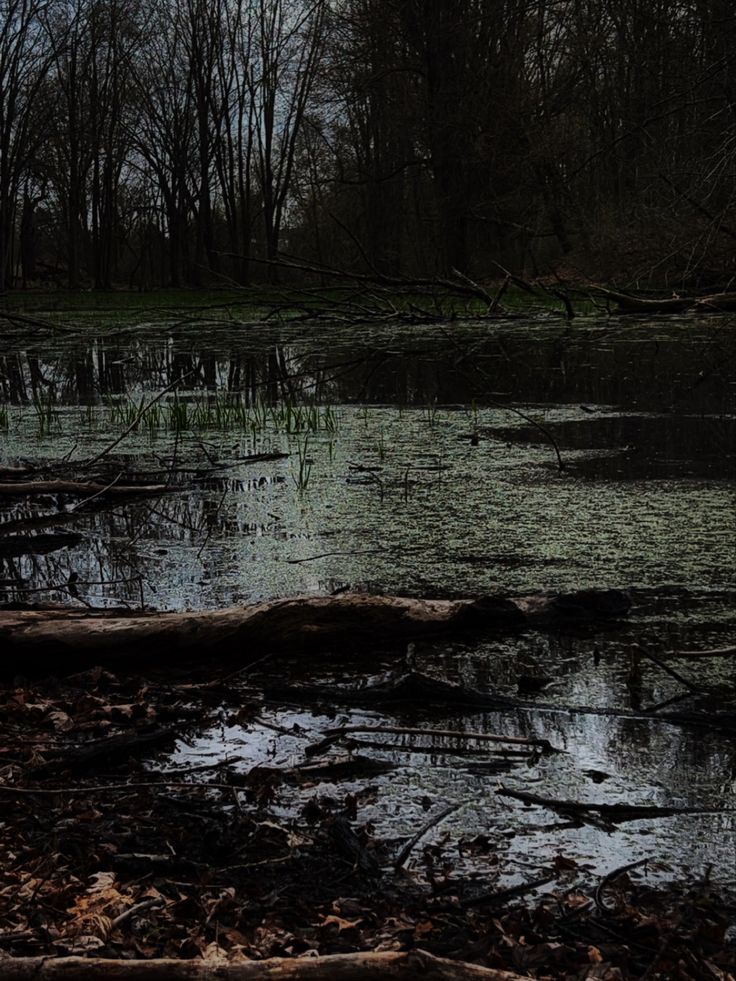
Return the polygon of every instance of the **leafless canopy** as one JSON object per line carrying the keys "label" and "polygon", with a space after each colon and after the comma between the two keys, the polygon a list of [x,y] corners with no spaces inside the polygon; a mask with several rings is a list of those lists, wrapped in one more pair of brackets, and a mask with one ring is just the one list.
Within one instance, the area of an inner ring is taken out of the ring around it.
{"label": "leafless canopy", "polygon": [[479,280],[492,276],[495,262],[524,275],[557,271],[664,282],[729,282],[736,225],[733,172],[736,141],[736,13],[730,0],[237,0],[0,0],[0,288],[53,283],[93,287],[228,284],[296,277],[272,263],[283,252],[316,266],[413,277],[460,271]]}

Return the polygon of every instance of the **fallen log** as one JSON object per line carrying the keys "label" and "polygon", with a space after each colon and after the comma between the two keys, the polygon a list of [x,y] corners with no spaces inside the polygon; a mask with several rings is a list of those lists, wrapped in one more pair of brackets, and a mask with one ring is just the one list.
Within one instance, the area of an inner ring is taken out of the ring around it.
{"label": "fallen log", "polygon": [[675,296],[663,298],[643,298],[601,287],[597,287],[594,292],[608,300],[615,302],[622,313],[642,314],[651,313],[676,313],[683,312],[691,308],[695,302],[693,298]]}
{"label": "fallen log", "polygon": [[[541,753],[550,753],[555,751],[547,739],[532,739],[481,732],[369,724],[355,724],[331,728],[326,731],[323,740],[305,747],[305,755],[309,757],[323,752],[336,742],[353,733],[425,736],[466,741],[470,740],[535,748]],[[445,752],[450,751],[444,747]]]}
{"label": "fallen log", "polygon": [[90,496],[103,495],[118,496],[155,495],[164,493],[173,489],[166,484],[144,485],[126,485],[111,483],[106,485],[92,482],[65,480],[35,480],[33,481],[17,481],[0,483],[0,497],[21,497],[54,494],[65,494],[75,496]]}
{"label": "fallen log", "polygon": [[395,978],[410,981],[419,977],[432,981],[529,981],[528,976],[434,956],[420,949],[407,952],[384,952],[356,953],[298,958],[272,958],[267,960],[215,965],[202,960],[159,959],[146,961],[75,957],[50,958],[46,957],[20,958],[0,957],[0,975],[4,981],[390,981]]}
{"label": "fallen log", "polygon": [[383,645],[393,648],[412,638],[442,633],[549,626],[619,615],[629,608],[628,596],[616,590],[585,591],[561,596],[538,595],[509,599],[431,600],[357,594],[330,596],[301,596],[215,611],[130,613],[70,609],[0,611],[0,648],[6,656],[0,668],[18,671],[17,655],[23,653],[25,672],[52,665],[69,671],[81,662],[101,662],[121,658],[131,661],[154,654],[158,663],[181,660],[182,654],[213,653],[235,657],[243,664],[263,655],[264,651],[340,644],[346,653]]}
{"label": "fallen log", "polygon": [[736,310],[736,292],[723,292],[702,296],[682,296],[674,295],[669,297],[645,298],[597,286],[594,292],[616,303],[620,313],[631,314],[698,312],[723,312]]}
{"label": "fallen log", "polygon": [[679,658],[682,657],[686,658],[709,657],[731,657],[736,655],[736,646],[731,647],[702,650],[692,650],[670,651],[666,652],[666,656]]}
{"label": "fallen log", "polygon": [[602,803],[575,801],[550,798],[528,792],[511,790],[501,786],[496,791],[497,795],[517,800],[528,806],[540,806],[557,812],[566,816],[573,815],[581,817],[589,814],[598,815],[614,824],[622,822],[686,815],[734,814],[734,808],[725,808],[694,806],[640,805],[625,803]]}
{"label": "fallen log", "polygon": [[723,292],[702,297],[697,299],[694,305],[697,312],[724,312],[736,310],[736,293],[729,293]]}

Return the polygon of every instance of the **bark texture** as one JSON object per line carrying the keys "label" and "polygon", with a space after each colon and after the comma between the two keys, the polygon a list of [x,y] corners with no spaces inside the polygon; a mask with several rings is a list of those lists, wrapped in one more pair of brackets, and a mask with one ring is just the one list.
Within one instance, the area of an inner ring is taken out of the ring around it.
{"label": "bark texture", "polygon": [[569,594],[553,595],[540,594],[526,597],[441,600],[355,594],[335,596],[301,596],[215,611],[147,613],[89,611],[63,608],[0,611],[0,647],[7,658],[0,662],[0,669],[18,670],[17,654],[24,654],[23,669],[57,667],[68,668],[73,662],[106,661],[155,656],[156,663],[179,660],[183,654],[212,654],[234,656],[244,663],[271,650],[286,650],[340,644],[343,652],[383,644],[392,645],[416,637],[451,631],[458,632],[487,629],[522,629],[528,625],[552,625],[626,614],[629,604],[627,595],[616,590],[587,590]]}

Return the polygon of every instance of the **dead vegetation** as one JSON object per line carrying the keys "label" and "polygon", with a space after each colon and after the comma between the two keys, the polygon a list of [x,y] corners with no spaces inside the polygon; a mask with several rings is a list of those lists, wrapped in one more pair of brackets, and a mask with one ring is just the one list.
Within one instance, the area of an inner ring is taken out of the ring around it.
{"label": "dead vegetation", "polygon": [[[0,693],[0,800],[0,975],[7,979],[112,978],[325,978],[431,977],[453,979],[544,979],[730,978],[736,968],[736,950],[729,945],[733,900],[705,881],[666,887],[648,884],[641,862],[598,878],[576,858],[563,854],[515,887],[468,880],[456,871],[452,852],[427,837],[454,809],[429,805],[426,822],[410,839],[396,842],[377,839],[365,811],[368,796],[354,790],[356,779],[366,788],[380,775],[379,761],[361,754],[362,741],[399,737],[446,742],[434,752],[483,751],[491,776],[555,749],[543,741],[495,734],[413,727],[338,726],[323,731],[321,741],[306,740],[301,761],[292,766],[245,766],[236,758],[174,769],[157,754],[213,722],[247,725],[260,718],[263,691],[236,675],[204,680],[150,672],[144,677],[97,668],[59,680],[10,682]],[[550,809],[567,821],[613,825],[622,820],[660,820],[679,809],[584,804],[499,789],[516,806]],[[285,788],[294,784],[308,792],[307,805],[290,817],[280,804]],[[492,842],[481,833],[462,847],[492,857]]]}

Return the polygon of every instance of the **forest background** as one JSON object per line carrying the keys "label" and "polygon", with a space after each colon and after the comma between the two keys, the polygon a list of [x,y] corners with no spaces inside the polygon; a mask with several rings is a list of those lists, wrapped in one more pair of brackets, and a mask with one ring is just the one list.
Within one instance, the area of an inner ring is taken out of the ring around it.
{"label": "forest background", "polygon": [[734,166],[736,154],[736,13],[727,0],[65,0],[1,0],[0,5],[0,287],[148,288],[272,282],[285,274],[274,261],[286,253],[318,267],[406,277],[459,273],[484,279],[499,274],[498,265],[529,277],[548,275],[664,288],[727,286],[732,272],[736,217]]}

